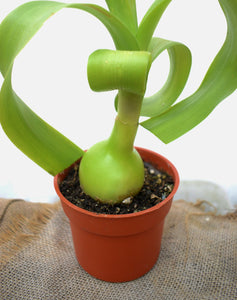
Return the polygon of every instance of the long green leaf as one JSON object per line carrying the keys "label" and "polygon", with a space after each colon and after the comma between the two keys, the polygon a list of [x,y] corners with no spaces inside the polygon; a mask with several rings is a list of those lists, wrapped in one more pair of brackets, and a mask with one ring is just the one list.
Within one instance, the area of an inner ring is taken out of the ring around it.
{"label": "long green leaf", "polygon": [[166,82],[162,88],[156,93],[150,97],[144,98],[141,113],[142,117],[143,116],[151,117],[159,115],[168,109],[176,100],[182,91],[187,81],[189,75],[191,64],[191,53],[189,49],[184,45],[180,43],[169,41],[163,39],[157,38],[153,38],[151,43],[148,49],[151,53],[153,61],[165,50],[167,50],[169,55],[170,63],[170,71]]}
{"label": "long green leaf", "polygon": [[14,10],[4,19],[0,25],[0,69],[4,77],[12,65],[14,60],[17,55],[48,18],[64,7],[64,4],[55,2],[47,1],[40,2],[37,1],[24,4]]}
{"label": "long green leaf", "polygon": [[99,6],[87,4],[68,4],[51,1],[34,1],[22,5],[9,14],[3,21],[0,26],[0,70],[4,77],[4,82],[1,89],[0,96],[0,122],[6,133],[14,144],[24,153],[49,173],[54,175],[68,166],[82,155],[83,151],[41,119],[16,95],[12,88],[11,80],[13,63],[15,58],[33,36],[48,18],[61,9],[65,7],[81,9],[90,13],[99,19],[107,28],[111,34],[117,48],[121,49],[126,48],[131,49],[138,48],[135,38],[126,27],[115,17],[107,11]]}
{"label": "long green leaf", "polygon": [[237,86],[237,5],[237,0],[219,0],[227,21],[227,34],[226,39],[221,49],[215,58],[198,90],[194,94],[170,108],[169,110],[159,116],[146,120],[140,124],[162,140],[163,142],[168,143],[176,139],[194,127],[207,117],[217,105],[229,95],[236,90]]}
{"label": "long green leaf", "polygon": [[1,124],[5,132],[17,147],[31,159],[49,173],[55,175],[70,165],[82,156],[84,152],[82,150],[36,115],[13,91],[11,85],[11,73],[8,72],[2,87],[0,95],[0,118]]}
{"label": "long green leaf", "polygon": [[53,176],[83,155],[83,151],[50,126],[42,120],[28,107],[24,103],[12,90],[11,77],[13,63],[16,56],[29,40],[37,31],[46,19],[63,7],[61,3],[46,2],[42,5],[38,2],[32,2],[20,7],[11,13],[0,25],[0,69],[5,79],[0,92],[0,122],[5,132],[15,145],[24,153]]}
{"label": "long green leaf", "polygon": [[136,4],[136,0],[115,0],[117,1],[111,0],[106,0],[106,2],[109,8],[110,12],[116,16],[119,20],[129,28],[132,33],[136,34],[138,28],[137,19]]}
{"label": "long green leaf", "polygon": [[151,40],[154,32],[161,17],[171,0],[155,0],[143,18],[139,26],[137,34],[137,39],[141,50],[147,50]]}
{"label": "long green leaf", "polygon": [[111,36],[112,37],[117,50],[139,50],[139,46],[135,37],[128,28],[128,27],[123,24],[119,19],[108,11],[101,7],[96,5],[90,4],[80,4],[76,3],[74,4],[69,4],[65,5],[65,7],[70,8],[75,8],[83,10],[93,15],[103,23],[109,32]]}

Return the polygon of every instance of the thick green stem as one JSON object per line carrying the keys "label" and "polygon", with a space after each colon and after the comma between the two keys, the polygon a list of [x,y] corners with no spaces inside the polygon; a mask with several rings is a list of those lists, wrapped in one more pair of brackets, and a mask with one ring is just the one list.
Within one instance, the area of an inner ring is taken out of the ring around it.
{"label": "thick green stem", "polygon": [[88,62],[88,80],[91,88],[95,91],[119,90],[118,101],[118,114],[111,134],[109,139],[98,143],[91,147],[85,154],[81,160],[79,174],[81,186],[85,192],[93,198],[105,202],[113,204],[123,201],[123,199],[137,194],[141,189],[144,182],[144,169],[143,162],[140,156],[133,146],[138,126],[138,122],[143,98],[145,91],[147,78],[151,62],[151,53],[142,51],[126,51],[98,50],[90,55]]}
{"label": "thick green stem", "polygon": [[140,156],[133,146],[138,126],[138,122],[143,96],[120,90],[119,92],[118,105],[118,112],[112,132],[108,140],[98,143],[89,149],[84,156],[81,162],[79,175],[82,188],[88,194],[95,199],[112,204],[119,202],[128,197],[137,194],[140,190],[144,181],[144,168],[142,160]]}
{"label": "thick green stem", "polygon": [[135,138],[137,132],[138,124],[143,97],[142,96],[120,90],[118,96],[118,114],[116,118],[112,133],[108,141],[109,145],[113,150],[121,152],[129,152],[133,151],[133,147]]}

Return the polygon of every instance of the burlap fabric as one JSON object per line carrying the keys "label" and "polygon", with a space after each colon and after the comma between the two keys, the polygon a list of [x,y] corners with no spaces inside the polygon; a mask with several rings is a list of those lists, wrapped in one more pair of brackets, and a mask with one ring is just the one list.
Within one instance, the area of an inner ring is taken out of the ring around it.
{"label": "burlap fabric", "polygon": [[178,299],[221,299],[237,299],[237,214],[233,213],[225,216],[216,216],[212,213],[204,213],[201,207],[201,203],[195,205],[182,201],[174,202],[165,224],[161,253],[158,261],[154,267],[149,273],[137,280],[125,283],[107,283],[91,277],[79,266],[74,255],[69,223],[63,212],[59,203],[54,205],[30,203],[25,201],[7,200],[1,199],[0,204],[0,300],[40,299],[45,300],[78,299],[82,300],[91,299],[115,300]]}

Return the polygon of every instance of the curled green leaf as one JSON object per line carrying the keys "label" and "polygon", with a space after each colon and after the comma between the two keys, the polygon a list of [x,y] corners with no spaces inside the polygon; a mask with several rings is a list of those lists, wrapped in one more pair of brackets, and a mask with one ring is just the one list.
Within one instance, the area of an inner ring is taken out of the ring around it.
{"label": "curled green leaf", "polygon": [[0,93],[0,122],[5,132],[13,143],[24,153],[49,173],[55,175],[76,160],[83,154],[82,150],[53,128],[37,116],[16,94],[12,88],[11,80],[13,63],[16,56],[29,40],[37,31],[44,22],[53,14],[63,7],[62,3],[45,2],[41,6],[40,2],[32,2],[24,5],[13,11],[0,25],[0,70],[5,78]]}
{"label": "curled green leaf", "polygon": [[168,109],[176,100],[180,94],[183,90],[188,78],[191,66],[191,53],[189,49],[184,45],[180,43],[169,41],[163,39],[157,38],[153,38],[151,43],[148,49],[151,53],[153,62],[164,50],[167,50],[169,55],[170,63],[170,69],[168,77],[166,82],[162,88],[156,93],[150,97],[144,98],[141,113],[142,116],[151,117],[159,115]]}
{"label": "curled green leaf", "polygon": [[142,126],[150,131],[162,140],[163,142],[168,143],[176,139],[190,130],[197,125],[207,117],[217,105],[229,95],[236,90],[237,86],[237,4],[237,0],[219,0],[227,21],[227,35],[224,43],[211,65],[203,81],[197,91],[189,97],[178,103],[162,114],[158,116],[149,119],[141,123]]}
{"label": "curled green leaf", "polygon": [[135,38],[126,26],[108,11],[99,6],[90,4],[69,4],[51,1],[31,1],[20,6],[10,13],[3,21],[0,26],[0,70],[5,79],[1,89],[0,96],[0,122],[3,128],[10,139],[19,149],[49,173],[54,175],[67,167],[84,154],[83,151],[41,119],[16,95],[12,88],[11,80],[13,63],[15,58],[28,42],[37,32],[47,19],[63,8],[75,8],[83,10],[98,18],[106,27],[110,33],[118,49],[138,49],[138,45]]}
{"label": "curled green leaf", "polygon": [[78,147],[35,114],[14,92],[11,86],[11,81],[10,77],[11,73],[7,73],[6,77],[1,90],[0,97],[0,119],[2,127],[8,136],[21,151],[50,174],[55,175],[67,167],[83,155],[84,152]]}
{"label": "curled green leaf", "polygon": [[141,51],[128,51],[98,50],[90,55],[88,62],[88,79],[91,89],[95,91],[105,91],[117,89],[140,95],[144,95],[146,87],[146,83],[149,70],[151,62],[151,56],[149,52]]}
{"label": "curled green leaf", "polygon": [[47,19],[58,11],[65,6],[64,4],[55,2],[47,1],[36,1],[23,4],[14,10],[4,19],[0,25],[0,70],[4,77],[7,72],[13,64],[15,58],[27,43],[35,34],[40,28]]}
{"label": "curled green leaf", "polygon": [[109,32],[113,40],[117,50],[139,50],[139,47],[136,39],[127,26],[122,23],[116,16],[112,14],[108,11],[101,7],[97,5],[89,4],[82,4],[76,3],[74,4],[69,4],[65,5],[65,7],[70,8],[74,8],[83,10],[93,15],[94,16],[103,23]]}

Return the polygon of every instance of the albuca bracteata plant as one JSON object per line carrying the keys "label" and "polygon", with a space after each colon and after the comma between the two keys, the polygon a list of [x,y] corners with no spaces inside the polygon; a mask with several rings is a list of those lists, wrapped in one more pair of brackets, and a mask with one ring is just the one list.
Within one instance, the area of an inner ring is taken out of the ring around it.
{"label": "albuca bracteata plant", "polygon": [[[191,64],[191,54],[189,49],[183,44],[155,37],[153,35],[161,17],[171,0],[155,0],[138,25],[135,0],[106,0],[107,9],[94,4],[66,3],[50,1],[34,1],[23,4],[10,13],[3,21],[0,26],[0,70],[4,78],[0,94],[0,122],[5,132],[13,143],[24,153],[50,174],[55,175],[82,157],[79,172],[80,181],[83,189],[90,196],[103,202],[113,203],[120,202],[127,197],[138,193],[144,183],[144,167],[141,159],[133,145],[139,123],[140,115],[148,118],[139,124],[150,131],[164,142],[168,143],[176,139],[204,120],[217,105],[237,88],[237,0],[218,0],[227,21],[227,34],[223,45],[210,66],[199,88],[189,97],[175,104],[174,103],[183,90],[189,75]],[[88,80],[92,90],[96,91],[119,90],[114,103],[118,114],[113,129],[109,138],[92,146],[86,153],[36,115],[17,95],[13,90],[11,81],[14,59],[43,24],[46,20],[62,8],[73,8],[83,10],[91,14],[100,20],[108,30],[114,42],[115,50],[98,50],[91,54],[88,61]],[[152,62],[166,49],[170,60],[170,71],[167,81],[159,91],[150,97],[144,97],[148,75]]]}

